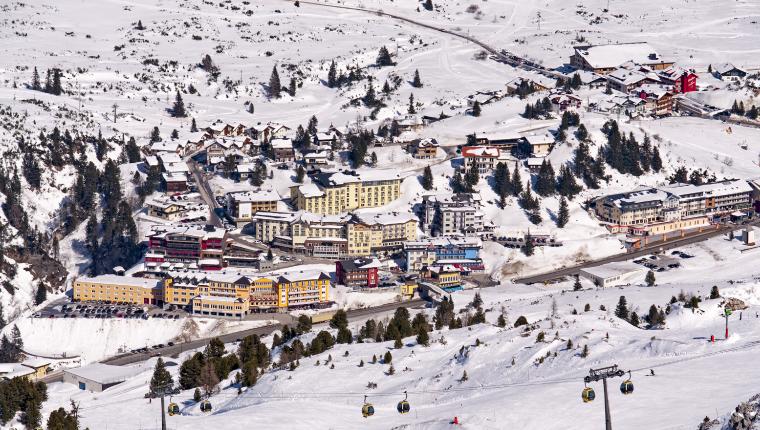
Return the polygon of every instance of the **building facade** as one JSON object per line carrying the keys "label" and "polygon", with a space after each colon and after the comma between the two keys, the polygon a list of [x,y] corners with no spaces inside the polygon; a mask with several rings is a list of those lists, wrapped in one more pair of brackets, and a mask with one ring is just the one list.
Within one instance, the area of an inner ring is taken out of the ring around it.
{"label": "building facade", "polygon": [[74,281],[73,290],[73,301],[92,302],[121,303],[137,305],[161,305],[164,301],[162,284],[160,280],[116,275],[101,275],[92,277],[79,277]]}
{"label": "building facade", "polygon": [[226,242],[227,230],[217,229],[213,226],[200,227],[192,226],[190,227],[181,227],[152,233],[148,237],[148,242],[151,258],[150,262],[146,257],[146,262],[161,263],[165,262],[198,263],[202,261],[207,265],[211,264],[210,260],[216,260],[218,265],[221,269],[222,259]]}
{"label": "building facade", "polygon": [[336,261],[336,275],[338,283],[353,288],[376,288],[379,284],[378,270],[380,266],[380,262],[375,258],[358,258],[354,259]]}
{"label": "building facade", "polygon": [[227,194],[227,209],[239,228],[251,222],[253,215],[260,211],[269,212],[277,211],[278,203],[281,199],[280,195],[274,190],[262,190],[258,191],[250,191],[230,193]]}
{"label": "building facade", "polygon": [[398,173],[387,171],[368,171],[360,173],[353,171],[348,172],[326,173],[320,173],[314,176],[313,183],[291,187],[291,199],[298,209],[320,214],[334,215],[357,209],[383,206],[400,197],[400,190],[401,178]]}

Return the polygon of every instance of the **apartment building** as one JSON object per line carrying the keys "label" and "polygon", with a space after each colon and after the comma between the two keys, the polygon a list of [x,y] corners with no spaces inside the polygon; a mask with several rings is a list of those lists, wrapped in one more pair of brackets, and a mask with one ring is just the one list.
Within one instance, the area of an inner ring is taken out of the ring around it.
{"label": "apartment building", "polygon": [[278,203],[282,197],[274,190],[260,190],[256,191],[235,192],[227,194],[227,208],[228,212],[233,218],[238,227],[242,227],[251,222],[253,215],[260,211],[267,212],[272,212],[277,211]]}
{"label": "apartment building", "polygon": [[[694,226],[694,223],[683,223],[688,219],[704,218],[703,224],[736,211],[750,210],[752,189],[745,180],[727,180],[702,185],[677,184],[656,188],[643,187],[633,191],[600,197],[593,202],[592,206],[598,218],[612,227],[634,227],[638,229],[629,231],[639,234],[648,234],[653,227],[660,233]],[[666,223],[670,228],[661,226]]]}
{"label": "apartment building", "polygon": [[449,195],[433,195],[423,196],[422,206],[423,216],[423,229],[433,236],[480,235],[492,231],[492,226],[487,224],[484,220],[484,213],[480,210],[481,199],[479,194],[461,193]]}
{"label": "apartment building", "polygon": [[363,172],[349,171],[326,173],[320,173],[313,176],[313,183],[291,187],[291,199],[298,209],[320,214],[333,215],[357,209],[383,206],[398,198],[400,194],[400,186],[402,179],[396,171],[368,170]]}
{"label": "apartment building", "polygon": [[293,213],[259,212],[253,218],[254,234],[257,239],[288,250],[318,257],[338,259],[347,256],[360,256],[375,253],[387,253],[402,249],[404,241],[415,240],[417,231],[417,219],[413,214],[393,212],[373,215],[357,214],[321,215],[303,211]]}
{"label": "apartment building", "polygon": [[407,270],[419,271],[428,266],[449,264],[463,271],[477,271],[485,269],[479,254],[482,247],[482,241],[476,237],[464,237],[458,238],[444,237],[405,242],[403,247]]}
{"label": "apartment building", "polygon": [[167,262],[190,263],[202,263],[206,266],[214,266],[213,260],[220,269],[225,246],[227,231],[222,229],[217,229],[213,226],[208,225],[204,227],[194,226],[187,226],[158,230],[148,236],[148,242],[150,258],[146,258],[146,263],[162,263]]}
{"label": "apartment building", "polygon": [[138,278],[108,274],[91,277],[83,276],[76,279],[73,286],[73,301],[92,302],[96,301],[112,303],[121,303],[137,305],[161,305],[164,301],[162,282],[156,279]]}

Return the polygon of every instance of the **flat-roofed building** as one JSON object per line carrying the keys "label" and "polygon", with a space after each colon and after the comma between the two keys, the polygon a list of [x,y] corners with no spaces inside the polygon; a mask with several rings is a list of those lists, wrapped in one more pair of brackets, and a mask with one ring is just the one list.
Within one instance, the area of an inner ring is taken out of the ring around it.
{"label": "flat-roofed building", "polygon": [[595,45],[582,45],[574,46],[574,52],[570,59],[571,66],[601,74],[606,74],[615,70],[624,63],[631,61],[658,70],[666,69],[674,64],[673,60],[661,57],[648,43],[642,42],[626,43]]}
{"label": "flat-roofed building", "polygon": [[164,303],[162,282],[156,279],[140,278],[107,274],[92,277],[80,276],[73,283],[73,301],[89,302],[98,301],[112,303],[125,303],[137,305],[159,305]]}

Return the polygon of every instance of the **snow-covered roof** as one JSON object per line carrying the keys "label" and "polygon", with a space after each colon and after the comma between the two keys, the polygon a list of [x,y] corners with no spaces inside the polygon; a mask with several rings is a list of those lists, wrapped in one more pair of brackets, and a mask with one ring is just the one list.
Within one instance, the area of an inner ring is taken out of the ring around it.
{"label": "snow-covered roof", "polygon": [[603,45],[587,45],[574,47],[576,55],[583,57],[588,64],[595,69],[606,68],[614,68],[628,61],[632,61],[641,64],[650,64],[667,63],[672,62],[660,57],[654,49],[647,42],[636,42],[632,43],[609,44]]}
{"label": "snow-covered roof", "polygon": [[23,365],[32,368],[38,368],[45,367],[51,364],[53,362],[49,359],[47,359],[38,357],[26,358],[22,363]]}
{"label": "snow-covered roof", "polygon": [[660,189],[680,197],[685,197],[697,194],[708,196],[725,196],[735,194],[752,192],[752,187],[744,180],[726,180],[702,185],[680,184],[675,184],[663,187]]}
{"label": "snow-covered roof", "polygon": [[376,224],[385,225],[389,225],[406,223],[410,221],[417,221],[417,217],[411,213],[399,212],[385,212],[387,213],[369,214],[358,213],[354,215],[357,220],[364,224],[372,225]]}
{"label": "snow-covered roof", "polygon": [[345,271],[362,270],[373,268],[378,268],[382,267],[382,263],[376,258],[372,257],[361,257],[356,259],[344,260],[340,262],[341,265]]}
{"label": "snow-covered roof", "polygon": [[99,363],[93,363],[88,365],[77,368],[64,369],[64,372],[101,384],[109,384],[123,382],[128,378],[141,372],[145,369],[126,366],[116,366]]}
{"label": "snow-covered roof", "polygon": [[159,161],[157,157],[155,156],[146,156],[145,159],[145,163],[150,167],[154,167],[159,166]]}
{"label": "snow-covered roof", "polygon": [[166,152],[168,153],[163,153],[157,156],[159,160],[160,160],[162,164],[173,163],[184,163],[184,162],[181,157],[177,154],[172,152]]}
{"label": "snow-covered roof", "polygon": [[303,196],[307,198],[316,197],[320,197],[324,195],[324,193],[317,185],[313,183],[305,184],[298,186],[299,191]]}
{"label": "snow-covered roof", "polygon": [[535,133],[525,134],[524,137],[530,145],[543,145],[552,144],[555,142],[555,138],[551,134],[547,132],[541,133]]}
{"label": "snow-covered roof", "polygon": [[297,218],[299,214],[291,212],[271,212],[259,211],[253,216],[253,220],[265,220],[287,222],[289,223],[293,221]]}
{"label": "snow-covered roof", "polygon": [[444,237],[428,238],[421,240],[404,242],[404,249],[413,248],[442,247],[450,246],[467,247],[473,247],[482,248],[482,241],[477,237],[466,236],[464,237]]}
{"label": "snow-covered roof", "polygon": [[719,74],[724,74],[730,72],[734,70],[738,70],[742,72],[746,72],[744,70],[737,67],[731,63],[721,63],[723,64],[718,64],[713,67],[713,70]]}
{"label": "snow-covered roof", "polygon": [[167,226],[158,226],[154,227],[154,233],[150,234],[149,237],[160,238],[164,238],[168,235],[177,235],[190,236],[205,239],[213,239],[211,238],[219,239],[223,238],[226,232],[225,230],[215,228],[212,230],[207,230],[202,226],[197,226],[194,225],[190,226],[171,226],[167,228]]}
{"label": "snow-covered roof", "polygon": [[627,275],[646,271],[644,267],[634,263],[625,261],[627,262],[613,262],[598,266],[589,267],[581,269],[581,272],[585,273],[598,278],[606,279],[614,277]]}
{"label": "snow-covered roof", "polygon": [[189,172],[189,168],[185,162],[181,162],[171,163],[164,162],[163,167],[164,171],[168,173],[185,173]]}
{"label": "snow-covered roof", "polygon": [[270,140],[270,145],[271,145],[273,149],[292,149],[293,145],[291,140],[287,138],[274,138]]}
{"label": "snow-covered roof", "polygon": [[461,151],[462,156],[466,158],[499,158],[501,154],[501,150],[499,147],[487,146],[464,146]]}
{"label": "snow-covered roof", "polygon": [[282,281],[289,282],[295,282],[307,280],[323,279],[325,278],[330,279],[329,275],[321,271],[317,270],[301,270],[297,271],[294,271],[283,273],[279,276]]}
{"label": "snow-covered roof", "polygon": [[92,277],[86,276],[81,276],[76,279],[77,282],[83,282],[99,284],[114,285],[121,285],[149,289],[161,288],[161,281],[156,279],[142,278],[137,278],[129,276],[125,276],[112,274],[105,274]]}
{"label": "snow-covered roof", "polygon": [[229,198],[230,198],[235,202],[243,203],[248,202],[260,202],[279,201],[282,197],[274,190],[261,190],[257,191],[248,191],[228,193]]}

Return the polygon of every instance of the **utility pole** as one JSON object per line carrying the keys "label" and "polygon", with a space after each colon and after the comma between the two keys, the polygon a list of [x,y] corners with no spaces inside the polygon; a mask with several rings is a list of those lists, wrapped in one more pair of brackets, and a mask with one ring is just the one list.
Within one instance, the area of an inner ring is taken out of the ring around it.
{"label": "utility pole", "polygon": [[584,377],[584,383],[596,382],[602,380],[603,384],[605,413],[605,430],[612,430],[611,419],[608,396],[607,379],[614,377],[622,377],[626,372],[619,369],[617,365],[596,369],[590,369],[588,376]]}

